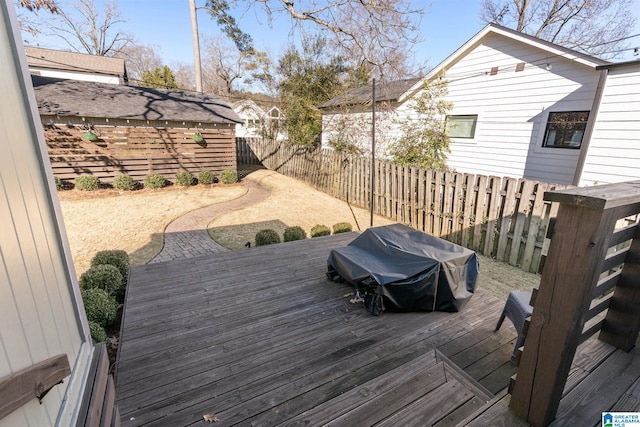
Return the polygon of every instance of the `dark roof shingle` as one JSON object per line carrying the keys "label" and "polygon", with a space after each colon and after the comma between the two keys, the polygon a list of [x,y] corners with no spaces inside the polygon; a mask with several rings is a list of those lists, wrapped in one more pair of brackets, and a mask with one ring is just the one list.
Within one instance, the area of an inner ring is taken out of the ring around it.
{"label": "dark roof shingle", "polygon": [[[319,108],[328,108],[353,105],[370,105],[372,98],[372,86],[370,85],[350,90],[339,95],[320,105]],[[395,102],[412,87],[422,79],[420,78],[409,78],[376,85],[376,101],[381,102],[385,101],[390,102]]]}
{"label": "dark roof shingle", "polygon": [[148,120],[188,121],[212,123],[242,123],[241,119],[223,99],[216,95],[176,90],[167,90],[81,81],[48,78],[31,75],[34,87],[40,115],[49,115]]}

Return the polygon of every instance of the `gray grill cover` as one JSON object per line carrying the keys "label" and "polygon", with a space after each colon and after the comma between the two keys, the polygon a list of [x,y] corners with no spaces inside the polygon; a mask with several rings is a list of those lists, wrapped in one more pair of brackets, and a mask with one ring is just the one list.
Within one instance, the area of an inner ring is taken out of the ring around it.
{"label": "gray grill cover", "polygon": [[374,314],[380,314],[383,310],[398,311],[439,311],[458,312],[473,294],[476,288],[479,269],[478,259],[475,252],[452,243],[429,235],[401,224],[394,224],[386,226],[371,228],[362,233],[347,246],[331,251],[328,260],[328,277],[335,282],[346,282],[354,286],[365,295],[365,305]]}

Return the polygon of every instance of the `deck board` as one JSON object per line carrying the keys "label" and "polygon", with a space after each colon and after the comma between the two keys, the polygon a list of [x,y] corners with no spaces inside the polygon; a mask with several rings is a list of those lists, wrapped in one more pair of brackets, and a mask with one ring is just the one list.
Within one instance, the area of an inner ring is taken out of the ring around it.
{"label": "deck board", "polygon": [[[346,245],[356,236],[352,233],[338,235],[132,268],[125,308],[116,373],[117,401],[124,426],[159,425],[180,426],[205,424],[203,414],[215,414],[220,421],[215,425],[314,425],[326,423],[337,426],[368,425],[426,425],[451,426],[474,415],[509,420],[513,417],[500,399],[494,407],[483,407],[488,400],[506,388],[516,368],[508,361],[517,335],[509,321],[497,333],[493,329],[504,303],[480,288],[460,313],[390,313],[373,317],[360,303],[352,304],[353,290],[349,285],[333,283],[324,277],[329,250]],[[612,352],[608,346],[586,342],[576,356],[574,387],[606,363]],[[624,408],[633,405],[637,384],[629,383]]]}

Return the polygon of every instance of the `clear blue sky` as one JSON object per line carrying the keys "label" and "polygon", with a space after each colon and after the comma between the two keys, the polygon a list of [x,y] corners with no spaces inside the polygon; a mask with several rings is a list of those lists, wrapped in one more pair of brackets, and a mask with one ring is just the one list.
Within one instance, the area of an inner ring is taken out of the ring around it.
{"label": "clear blue sky", "polygon": [[[127,22],[121,26],[123,30],[132,34],[139,43],[154,45],[166,64],[171,66],[177,62],[189,64],[193,63],[193,48],[191,35],[189,5],[188,0],[119,0],[119,6],[123,17]],[[427,62],[433,68],[484,27],[480,19],[479,13],[482,0],[414,0],[415,5],[430,4],[422,20],[422,42],[415,47],[416,63]],[[291,23],[283,17],[273,23],[271,29],[264,18],[256,15],[254,9],[243,14],[241,9],[234,14],[243,30],[252,36],[257,48],[271,53],[276,59],[287,45]],[[198,10],[198,20],[201,34],[213,36],[219,34],[218,27],[204,10]],[[66,48],[63,42],[56,39],[40,40],[40,46],[50,48]],[[640,17],[640,0],[633,0],[636,6],[636,14]],[[628,54],[623,60],[629,60],[638,58]],[[640,21],[636,27],[635,33],[640,33]],[[203,5],[205,0],[196,0],[197,5]],[[66,0],[57,0],[63,8]],[[97,4],[103,4],[105,0],[95,0]],[[640,45],[640,38],[633,39]]]}

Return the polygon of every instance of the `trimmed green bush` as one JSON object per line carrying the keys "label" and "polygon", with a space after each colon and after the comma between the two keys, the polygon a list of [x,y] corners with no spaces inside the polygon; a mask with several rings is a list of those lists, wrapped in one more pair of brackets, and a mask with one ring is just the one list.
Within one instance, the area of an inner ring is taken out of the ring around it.
{"label": "trimmed green bush", "polygon": [[103,327],[109,326],[115,319],[117,315],[118,304],[114,298],[109,296],[103,289],[94,288],[92,289],[86,289],[81,291],[82,296],[88,321],[93,321]]}
{"label": "trimmed green bush", "polygon": [[54,175],[54,180],[56,188],[59,191],[64,189],[65,188],[65,184],[63,180],[58,177],[55,177]]}
{"label": "trimmed green bush", "polygon": [[353,231],[352,226],[350,223],[345,222],[341,222],[333,225],[333,234],[336,234],[349,232]]}
{"label": "trimmed green bush", "polygon": [[256,246],[263,246],[273,244],[280,243],[281,241],[280,237],[277,232],[271,229],[265,229],[256,233],[255,240]]}
{"label": "trimmed green bush", "polygon": [[126,251],[122,250],[104,250],[96,253],[91,261],[91,266],[94,266],[106,264],[114,266],[118,269],[123,279],[123,283],[126,283],[128,278],[130,263],[129,257]]}
{"label": "trimmed green bush", "polygon": [[75,187],[80,190],[85,191],[93,191],[99,188],[101,183],[99,178],[95,176],[80,176],[75,179]]}
{"label": "trimmed green bush", "polygon": [[102,342],[108,342],[109,338],[104,328],[99,324],[93,321],[89,321],[89,327],[92,340],[94,344]]}
{"label": "trimmed green bush", "polygon": [[232,170],[223,170],[220,174],[220,181],[225,184],[232,184],[238,182],[238,176],[236,171]]}
{"label": "trimmed green bush", "polygon": [[306,239],[307,236],[306,233],[301,227],[297,226],[292,226],[294,227],[288,227],[285,229],[283,237],[284,237],[284,242],[286,242]]}
{"label": "trimmed green bush", "polygon": [[328,226],[320,224],[318,224],[313,227],[310,232],[311,238],[323,236],[327,236],[331,234],[331,230]]}
{"label": "trimmed green bush", "polygon": [[144,184],[143,184],[145,189],[156,189],[165,187],[166,183],[165,179],[162,175],[155,173],[150,173],[145,176]]}
{"label": "trimmed green bush", "polygon": [[124,283],[123,277],[118,268],[112,265],[103,264],[91,267],[80,276],[79,282],[81,289],[91,289],[96,288],[105,290],[110,295],[117,291]]}
{"label": "trimmed green bush", "polygon": [[198,183],[201,184],[213,184],[214,182],[215,177],[212,171],[200,171],[198,174]]}
{"label": "trimmed green bush", "polygon": [[175,176],[175,181],[176,185],[185,187],[190,186],[193,182],[193,176],[190,172],[186,171],[180,171],[182,172],[177,172]]}
{"label": "trimmed green bush", "polygon": [[126,191],[130,191],[134,190],[136,186],[136,182],[131,176],[127,175],[119,175],[114,178],[113,185],[114,188],[119,190]]}

